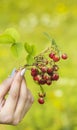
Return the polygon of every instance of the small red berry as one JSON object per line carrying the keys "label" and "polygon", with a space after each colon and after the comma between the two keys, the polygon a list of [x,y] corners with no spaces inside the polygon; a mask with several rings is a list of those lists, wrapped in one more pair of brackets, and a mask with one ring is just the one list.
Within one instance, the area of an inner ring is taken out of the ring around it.
{"label": "small red berry", "polygon": [[61,55],[62,59],[64,59],[64,60],[68,58],[67,56],[68,55],[64,53],[63,55],[62,53],[62,57]]}
{"label": "small red berry", "polygon": [[49,81],[50,77],[46,72],[42,77],[43,77],[43,79],[47,81],[48,79]]}
{"label": "small red berry", "polygon": [[49,57],[52,59],[55,54],[54,52],[53,52],[49,54]]}
{"label": "small red berry", "polygon": [[40,104],[44,104],[44,100],[41,96],[38,100],[38,101]]}
{"label": "small red berry", "polygon": [[48,74],[51,75],[53,74],[53,68],[48,68],[47,71]]}
{"label": "small red berry", "polygon": [[31,68],[31,70],[32,72],[38,70],[35,68]]}
{"label": "small red berry", "polygon": [[54,80],[58,80],[59,79],[59,75],[56,73],[53,74],[51,79]]}
{"label": "small red berry", "polygon": [[38,82],[39,84],[43,85],[47,82],[43,79],[40,79]]}
{"label": "small red berry", "polygon": [[39,75],[37,75],[32,78],[36,81],[40,81],[42,77]]}
{"label": "small red berry", "polygon": [[51,80],[47,80],[46,84],[49,85],[51,85],[52,81]]}
{"label": "small red berry", "polygon": [[41,68],[41,70],[43,73],[47,72],[47,68],[45,66]]}
{"label": "small red berry", "polygon": [[57,62],[60,60],[60,57],[56,55],[54,55],[53,58],[54,61]]}
{"label": "small red berry", "polygon": [[32,76],[36,76],[38,73],[38,69],[34,68],[31,69],[31,74]]}

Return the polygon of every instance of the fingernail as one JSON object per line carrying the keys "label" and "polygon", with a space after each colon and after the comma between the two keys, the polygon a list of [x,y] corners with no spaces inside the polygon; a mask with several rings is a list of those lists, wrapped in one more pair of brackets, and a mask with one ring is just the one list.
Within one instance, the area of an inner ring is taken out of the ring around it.
{"label": "fingernail", "polygon": [[15,67],[12,71],[12,72],[10,76],[11,77],[13,77],[16,71]]}
{"label": "fingernail", "polygon": [[24,69],[26,68],[22,69],[20,74],[22,77],[25,73],[26,69]]}

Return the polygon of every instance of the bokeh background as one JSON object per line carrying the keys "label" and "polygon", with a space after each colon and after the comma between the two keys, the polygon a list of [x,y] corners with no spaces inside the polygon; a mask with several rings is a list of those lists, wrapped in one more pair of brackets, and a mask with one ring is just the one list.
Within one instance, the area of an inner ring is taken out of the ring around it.
{"label": "bokeh background", "polygon": [[[62,51],[67,53],[69,57],[67,61],[62,61],[59,63],[60,69],[59,68],[60,77],[59,81],[51,86],[47,87],[48,86],[45,86],[45,90],[47,91],[46,103],[43,105],[39,105],[37,102],[37,93],[39,90],[39,88],[32,80],[29,73],[27,72],[25,76],[26,77],[28,86],[34,96],[35,100],[35,101],[32,107],[23,120],[19,125],[15,126],[4,125],[0,125],[0,130],[53,130],[77,130],[77,0],[0,0],[0,33],[1,33],[7,28],[12,27],[16,28],[19,32],[21,37],[21,41],[25,41],[32,44],[35,44],[38,53],[44,49],[48,46],[48,41],[43,34],[43,32],[46,32],[50,34],[56,41],[58,45]],[[11,54],[9,46],[6,46],[0,45],[0,82],[2,82],[11,72],[14,67],[18,67],[24,64],[26,55],[24,52],[21,57],[17,59]]]}

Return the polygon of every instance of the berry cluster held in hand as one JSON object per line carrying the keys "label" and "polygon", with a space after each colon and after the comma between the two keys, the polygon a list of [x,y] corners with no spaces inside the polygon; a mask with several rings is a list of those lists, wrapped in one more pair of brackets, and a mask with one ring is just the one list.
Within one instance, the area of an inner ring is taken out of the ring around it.
{"label": "berry cluster held in hand", "polygon": [[40,104],[44,104],[45,100],[44,102],[44,98],[46,95],[44,91],[44,87],[42,86],[47,85],[52,85],[53,80],[54,81],[57,81],[59,79],[59,75],[58,72],[59,68],[57,64],[58,61],[59,63],[60,59],[65,59],[63,60],[67,59],[67,54],[65,54],[65,53],[61,55],[59,54],[59,50],[55,49],[54,50],[51,48],[46,49],[42,54],[41,52],[38,56],[34,57],[35,62],[33,63],[33,67],[31,69],[31,76],[32,76],[34,81],[39,85],[41,89],[41,93],[38,94],[39,98],[38,101]]}
{"label": "berry cluster held in hand", "polygon": [[39,96],[38,101],[38,103],[43,104],[45,103],[46,92],[44,92],[44,85],[49,86],[51,86],[53,82],[58,80],[59,78],[59,74],[58,70],[59,72],[59,67],[57,63],[62,59],[65,60],[68,58],[67,54],[65,53],[62,54],[60,50],[59,50],[57,45],[54,40],[55,39],[52,39],[52,43],[50,47],[47,48],[38,55],[34,57],[34,59],[32,63],[33,64],[28,65],[28,64],[24,66],[27,67],[31,67],[29,68],[31,71],[31,75],[35,83],[37,83],[40,87],[41,92],[38,93],[38,98]]}

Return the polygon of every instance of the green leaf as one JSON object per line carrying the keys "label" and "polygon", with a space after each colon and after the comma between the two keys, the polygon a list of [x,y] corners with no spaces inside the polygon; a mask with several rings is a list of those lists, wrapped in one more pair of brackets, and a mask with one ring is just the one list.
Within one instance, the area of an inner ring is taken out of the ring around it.
{"label": "green leaf", "polygon": [[15,42],[19,41],[20,36],[19,35],[18,31],[14,28],[9,28],[5,30],[4,34],[7,34],[11,36],[15,41]]}
{"label": "green leaf", "polygon": [[31,54],[32,53],[32,49],[30,45],[27,43],[24,44],[24,45],[26,52]]}
{"label": "green leaf", "polygon": [[34,45],[31,45],[32,51],[31,55],[32,54],[34,57],[36,53],[36,49]]}
{"label": "green leaf", "polygon": [[4,34],[0,35],[0,44],[8,44],[15,43],[15,41],[13,37],[7,34]]}
{"label": "green leaf", "polygon": [[54,39],[52,39],[50,35],[46,32],[44,32],[44,34],[48,39],[51,43],[51,47],[52,45],[56,47],[57,47],[57,45]]}
{"label": "green leaf", "polygon": [[56,43],[54,39],[52,39],[52,45],[56,45]]}
{"label": "green leaf", "polygon": [[42,33],[47,37],[50,42],[52,42],[52,39],[50,35],[46,32]]}
{"label": "green leaf", "polygon": [[31,55],[27,55],[26,60],[27,60],[27,64],[29,64],[29,65],[33,64],[34,60],[33,56]]}
{"label": "green leaf", "polygon": [[58,49],[58,47],[54,39],[52,39],[52,45],[55,46],[56,49]]}
{"label": "green leaf", "polygon": [[13,54],[13,55],[17,57],[21,55],[23,50],[23,45],[20,43],[15,43],[11,45],[11,50]]}
{"label": "green leaf", "polygon": [[16,43],[18,56],[22,55],[23,50],[24,48],[23,49],[23,44],[21,43]]}
{"label": "green leaf", "polygon": [[11,46],[11,50],[13,54],[13,55],[17,57],[18,55],[17,49],[17,45],[16,44],[12,44]]}
{"label": "green leaf", "polygon": [[34,56],[36,52],[35,46],[34,45],[30,45],[27,43],[25,43],[24,46],[27,53]]}

